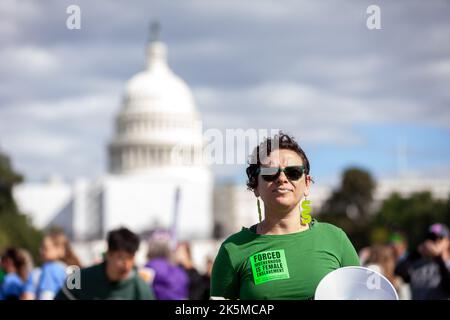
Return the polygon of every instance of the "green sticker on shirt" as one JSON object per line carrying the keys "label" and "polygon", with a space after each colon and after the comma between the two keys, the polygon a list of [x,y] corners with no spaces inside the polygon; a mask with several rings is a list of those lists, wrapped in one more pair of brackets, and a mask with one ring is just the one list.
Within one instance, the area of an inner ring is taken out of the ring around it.
{"label": "green sticker on shirt", "polygon": [[251,256],[250,259],[255,285],[263,283],[274,280],[287,279],[289,278],[289,276],[284,249],[278,250],[271,250],[257,253]]}

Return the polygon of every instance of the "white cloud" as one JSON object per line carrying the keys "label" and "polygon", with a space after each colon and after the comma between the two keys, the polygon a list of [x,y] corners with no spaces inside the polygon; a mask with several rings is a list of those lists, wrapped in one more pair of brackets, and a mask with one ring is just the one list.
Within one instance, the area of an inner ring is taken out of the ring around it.
{"label": "white cloud", "polygon": [[292,6],[302,7],[302,11],[297,12],[297,14],[306,13],[307,9],[311,9],[311,6],[307,2],[301,1],[294,1],[296,2],[289,1],[283,2],[271,0],[262,1],[256,0],[241,1],[237,0],[217,1],[211,2],[206,11],[204,0],[194,0],[192,3],[191,10],[199,12],[203,12],[209,15],[216,16],[223,16],[224,13],[236,17],[248,19],[261,18],[265,20],[278,20],[286,18],[292,15]]}
{"label": "white cloud", "polygon": [[450,58],[446,58],[448,59],[442,59],[435,61],[430,62],[425,65],[423,72],[427,73],[432,77],[434,77],[441,81],[444,81],[448,84],[446,85],[450,84]]}
{"label": "white cloud", "polygon": [[110,115],[112,110],[116,110],[119,103],[115,95],[101,94],[93,95],[69,98],[50,102],[35,102],[12,106],[2,109],[0,113],[6,113],[10,115],[15,116],[17,120],[28,118],[34,121],[43,121],[44,123],[53,122],[62,125],[66,122],[77,121],[84,121],[94,117],[98,117]]}
{"label": "white cloud", "polygon": [[37,47],[29,46],[24,46],[20,47],[11,47],[3,48],[0,54],[0,66],[2,70],[12,77],[17,73],[40,74],[52,73],[58,70],[59,64],[57,59],[49,50]]}
{"label": "white cloud", "polygon": [[14,135],[9,136],[8,138],[3,140],[2,147],[6,150],[10,151],[14,154],[20,154],[21,157],[42,158],[61,157],[69,151],[74,145],[73,141],[67,137],[59,136],[46,132],[40,132],[36,130],[31,135],[24,132],[18,132]]}
{"label": "white cloud", "polygon": [[353,132],[353,127],[357,125],[384,123],[412,123],[437,125],[450,124],[450,114],[430,114],[428,109],[421,104],[407,99],[363,98],[348,94],[340,94],[302,83],[270,82],[247,88],[216,89],[205,87],[195,88],[194,92],[198,102],[204,114],[205,125],[209,127],[224,128],[234,128],[238,127],[251,128],[283,128],[292,132],[298,132],[305,139],[312,142],[324,142],[347,146],[364,144],[364,140]]}
{"label": "white cloud", "polygon": [[17,164],[18,169],[24,172],[32,178],[40,177],[55,173],[63,174],[67,178],[73,178],[77,175],[98,174],[104,166],[105,143],[112,137],[113,127],[113,118],[120,105],[115,96],[106,94],[92,95],[68,98],[57,101],[23,103],[6,107],[0,108],[0,145],[1,149],[11,155]]}
{"label": "white cloud", "polygon": [[[134,1],[130,3],[114,1],[78,1],[82,10],[82,30],[70,33],[64,26],[65,8],[71,1],[48,2],[7,0],[0,2],[0,70],[0,142],[11,151],[28,176],[44,169],[59,168],[70,175],[98,170],[102,165],[105,141],[111,136],[113,115],[118,109],[125,81],[144,66],[145,48],[149,18],[158,18],[162,24],[162,38],[169,43],[169,61],[193,89],[206,126],[221,128],[283,128],[307,140],[351,146],[367,143],[353,131],[354,125],[384,123],[429,125],[450,128],[449,89],[449,21],[443,3],[423,5],[420,1],[413,2],[407,11],[402,4],[382,3],[383,31],[370,33],[365,26],[366,8],[370,1],[351,3],[336,1],[239,1],[235,0],[199,1]],[[69,160],[64,153],[72,154]]]}
{"label": "white cloud", "polygon": [[300,74],[301,74],[306,67],[309,70],[313,70],[315,73],[324,77],[330,77],[334,80],[346,80],[349,78],[363,78],[368,77],[387,64],[386,58],[379,57],[373,54],[340,56],[332,59],[329,55],[322,54],[321,56],[313,55],[299,58],[293,69]]}
{"label": "white cloud", "polygon": [[22,24],[36,20],[40,17],[43,7],[36,1],[30,1],[2,0],[0,3],[0,37],[4,43],[12,42],[23,35],[23,30],[21,27]]}
{"label": "white cloud", "polygon": [[217,59],[228,56],[231,54],[235,54],[239,48],[234,47],[228,43],[224,42],[219,39],[211,38],[204,39],[200,39],[187,42],[183,42],[178,44],[175,43],[173,46],[169,47],[169,61],[172,54],[177,56],[184,60],[188,60],[197,59],[201,62],[201,57],[208,56],[213,56]]}

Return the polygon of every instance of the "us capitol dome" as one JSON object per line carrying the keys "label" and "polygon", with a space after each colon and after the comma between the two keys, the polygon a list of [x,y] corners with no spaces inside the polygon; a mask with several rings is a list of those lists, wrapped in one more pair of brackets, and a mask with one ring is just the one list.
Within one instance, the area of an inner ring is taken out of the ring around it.
{"label": "us capitol dome", "polygon": [[[191,91],[185,82],[170,69],[167,59],[167,47],[162,41],[151,41],[147,47],[146,62],[146,68],[132,77],[126,84],[122,107],[116,118],[115,127],[115,136],[110,144],[108,149],[109,159],[109,172],[116,174],[143,172],[156,167],[163,167],[177,165],[200,165],[200,158],[196,157],[202,153],[202,134],[200,118]],[[188,163],[181,162],[181,157],[189,153],[191,157]]]}
{"label": "us capitol dome", "polygon": [[168,62],[168,50],[166,44],[154,38],[147,45],[144,70],[131,77],[124,85],[124,90],[120,102],[120,109],[113,124],[114,133],[105,149],[108,156],[106,173],[97,177],[79,178],[73,183],[38,183],[21,185],[15,191],[15,196],[22,210],[30,216],[37,227],[44,229],[54,225],[62,226],[72,240],[79,241],[88,241],[105,238],[108,231],[118,227],[125,226],[138,233],[145,234],[152,230],[161,228],[171,230],[178,239],[207,239],[211,237],[213,226],[212,202],[213,194],[213,177],[210,167],[202,161],[203,140],[201,118],[194,101],[193,95],[187,84],[170,69]]}

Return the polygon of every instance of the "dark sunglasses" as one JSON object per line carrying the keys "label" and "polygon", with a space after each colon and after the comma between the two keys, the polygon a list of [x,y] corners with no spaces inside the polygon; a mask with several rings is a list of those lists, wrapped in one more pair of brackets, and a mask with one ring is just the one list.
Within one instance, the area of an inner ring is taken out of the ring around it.
{"label": "dark sunglasses", "polygon": [[305,171],[305,167],[302,165],[299,166],[288,166],[284,168],[278,167],[259,167],[258,174],[260,174],[263,179],[268,182],[271,182],[276,180],[283,171],[284,173],[289,180],[293,180],[295,181],[300,179]]}

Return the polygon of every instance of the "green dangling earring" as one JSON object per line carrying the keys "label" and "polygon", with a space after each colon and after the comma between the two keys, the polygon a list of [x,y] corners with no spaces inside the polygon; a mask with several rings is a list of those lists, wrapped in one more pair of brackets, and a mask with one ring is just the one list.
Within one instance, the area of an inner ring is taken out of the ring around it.
{"label": "green dangling earring", "polygon": [[261,224],[262,219],[262,215],[261,210],[259,198],[257,198],[257,205],[259,217],[259,221]]}
{"label": "green dangling earring", "polygon": [[300,217],[300,224],[304,226],[308,224],[312,221],[311,213],[310,215],[311,209],[311,201],[309,200],[307,200],[307,196],[305,194],[305,200],[301,202]]}

